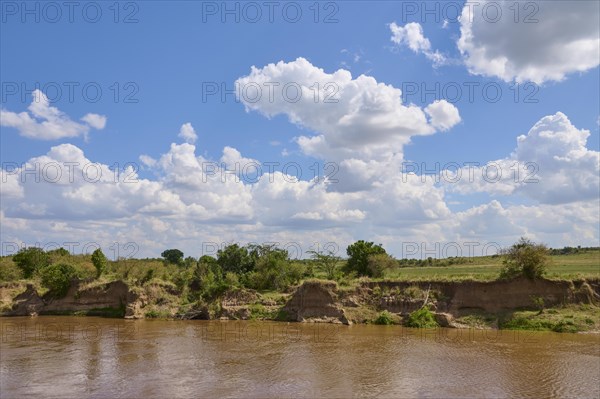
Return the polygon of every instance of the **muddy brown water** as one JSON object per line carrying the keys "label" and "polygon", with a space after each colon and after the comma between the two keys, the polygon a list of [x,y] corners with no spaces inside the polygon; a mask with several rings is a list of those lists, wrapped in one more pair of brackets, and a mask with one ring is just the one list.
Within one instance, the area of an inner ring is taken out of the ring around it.
{"label": "muddy brown water", "polygon": [[0,398],[42,397],[79,398],[121,397],[125,398],[226,397],[385,397],[401,398],[526,397],[536,398],[559,397],[600,397],[600,335],[528,332],[439,329],[433,330],[408,329],[396,326],[309,324],[268,322],[127,320],[87,317],[47,317],[0,319]]}

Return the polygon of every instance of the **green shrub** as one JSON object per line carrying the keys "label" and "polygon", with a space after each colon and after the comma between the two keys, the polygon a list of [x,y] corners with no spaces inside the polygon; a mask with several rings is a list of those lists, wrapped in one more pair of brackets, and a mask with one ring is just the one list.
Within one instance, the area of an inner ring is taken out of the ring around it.
{"label": "green shrub", "polygon": [[287,251],[272,251],[262,254],[256,261],[255,267],[254,271],[245,275],[245,283],[249,288],[253,288],[259,290],[275,290],[282,291],[299,282],[305,274],[306,266],[300,262],[290,261],[287,257]]}
{"label": "green shrub", "polygon": [[397,262],[394,258],[387,254],[383,253],[379,253],[367,256],[367,269],[370,276],[374,278],[380,278],[384,277],[386,271],[393,268],[397,267]]}
{"label": "green shrub", "polygon": [[394,324],[394,321],[393,316],[389,311],[385,310],[381,312],[380,312],[378,316],[373,322],[374,324],[383,325],[390,325]]}
{"label": "green shrub", "polygon": [[163,310],[161,310],[154,308],[155,309],[151,309],[146,312],[145,313],[145,318],[168,318],[172,315],[167,311]]}
{"label": "green shrub", "polygon": [[500,278],[509,279],[517,277],[522,275],[530,279],[541,278],[545,272],[548,261],[548,248],[542,244],[537,244],[527,239],[522,237],[518,242],[514,244],[508,249],[504,251],[505,258],[503,262],[503,267],[500,273]]}
{"label": "green shrub", "polygon": [[6,282],[10,281],[14,281],[18,280],[22,278],[22,270],[14,263],[10,257],[4,257],[0,259],[0,281]]}
{"label": "green shrub", "polygon": [[410,313],[405,324],[407,327],[422,328],[433,328],[438,327],[438,323],[436,322],[434,314],[427,308],[424,307],[411,313]]}
{"label": "green shrub", "polygon": [[502,329],[515,330],[524,330],[545,331],[553,329],[554,325],[551,321],[532,318],[524,316],[514,316],[508,320],[501,323],[500,326]]}
{"label": "green shrub", "polygon": [[531,299],[533,303],[535,308],[539,311],[540,314],[544,312],[543,311],[545,307],[545,302],[543,297],[539,296],[531,296]]}
{"label": "green shrub", "polygon": [[560,332],[575,333],[581,330],[575,325],[573,321],[559,321],[550,329],[555,332]]}
{"label": "green shrub", "polygon": [[70,286],[71,281],[76,275],[76,271],[71,265],[65,264],[54,264],[43,268],[40,272],[41,280],[44,287],[48,288],[51,294],[57,298],[61,298],[65,296]]}
{"label": "green shrub", "polygon": [[30,247],[28,248],[23,248],[16,253],[13,257],[14,263],[21,269],[24,278],[31,278],[35,272],[49,265],[50,264],[50,260],[48,256],[41,248],[35,247]]}
{"label": "green shrub", "polygon": [[91,259],[94,266],[96,270],[96,278],[98,278],[105,272],[107,263],[107,259],[100,248],[97,248],[92,254]]}

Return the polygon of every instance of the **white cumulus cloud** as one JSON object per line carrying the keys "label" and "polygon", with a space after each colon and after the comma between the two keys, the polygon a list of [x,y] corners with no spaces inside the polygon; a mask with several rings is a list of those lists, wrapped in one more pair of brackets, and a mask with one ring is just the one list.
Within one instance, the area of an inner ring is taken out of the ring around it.
{"label": "white cumulus cloud", "polygon": [[[541,203],[552,204],[560,204],[597,199],[600,191],[600,152],[587,149],[587,141],[591,131],[575,127],[564,113],[559,112],[542,118],[524,135],[518,136],[516,149],[508,157],[490,162],[480,168],[462,169],[460,182],[447,185],[449,189],[464,193],[481,192],[504,195],[520,193]],[[500,170],[500,177],[495,175]],[[472,177],[468,177],[470,172]]]}
{"label": "white cumulus cloud", "polygon": [[77,137],[83,135],[85,138],[91,129],[102,130],[106,124],[106,116],[90,113],[88,113],[80,119],[85,123],[79,123],[70,119],[70,117],[55,107],[50,106],[50,103],[46,95],[41,90],[34,90],[32,94],[33,98],[32,102],[28,108],[29,112],[24,112],[16,113],[4,109],[0,109],[0,126],[16,128],[22,136],[34,139],[45,140],[55,140],[64,138]]}
{"label": "white cumulus cloud", "polygon": [[186,143],[194,144],[195,143],[197,139],[197,135],[191,123],[186,123],[181,126],[178,136],[178,137],[182,138]]}
{"label": "white cumulus cloud", "polygon": [[416,53],[422,53],[437,66],[444,64],[447,60],[438,50],[432,51],[430,41],[424,36],[421,24],[414,22],[407,23],[405,26],[399,26],[393,21],[389,26],[392,35],[390,40],[396,44],[406,46]]}
{"label": "white cumulus cloud", "polygon": [[[357,159],[376,159],[402,153],[403,147],[413,136],[434,134],[437,130],[446,130],[460,121],[458,110],[443,99],[432,105],[429,114],[414,104],[406,105],[402,103],[401,90],[377,81],[372,77],[363,75],[353,78],[349,71],[341,69],[329,74],[302,57],[290,62],[280,62],[260,68],[252,67],[250,75],[237,79],[238,96],[248,110],[257,111],[270,118],[280,114],[286,115],[291,122],[317,133],[313,135],[302,135],[296,140],[305,154],[328,160]],[[256,96],[257,86],[263,95]],[[432,122],[428,121],[427,115],[432,116]]]}

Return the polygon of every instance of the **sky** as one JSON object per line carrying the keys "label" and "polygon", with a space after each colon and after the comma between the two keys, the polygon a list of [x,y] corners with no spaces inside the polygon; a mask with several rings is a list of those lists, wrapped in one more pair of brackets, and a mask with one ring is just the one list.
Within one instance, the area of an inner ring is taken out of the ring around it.
{"label": "sky", "polygon": [[381,243],[396,258],[471,256],[490,254],[524,236],[553,247],[600,245],[600,80],[600,3],[596,1],[478,2],[369,1],[319,2],[194,2],[190,1],[88,2],[1,2],[0,41],[0,149],[1,171],[0,210],[2,255],[10,255],[22,246],[65,247],[77,254],[100,248],[110,257],[158,257],[165,248],[179,248],[189,256],[211,255],[226,243],[275,243],[301,258],[311,250],[330,250],[344,256],[346,245],[360,239]]}

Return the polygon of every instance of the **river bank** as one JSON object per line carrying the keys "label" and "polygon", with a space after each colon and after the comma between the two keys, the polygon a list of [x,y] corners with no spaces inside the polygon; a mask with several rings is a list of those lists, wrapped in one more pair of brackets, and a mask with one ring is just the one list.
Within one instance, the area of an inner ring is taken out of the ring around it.
{"label": "river bank", "polygon": [[333,281],[309,280],[285,293],[261,293],[247,289],[230,289],[211,302],[182,303],[180,292],[172,285],[153,282],[140,286],[131,286],[120,280],[108,282],[73,280],[65,296],[59,299],[40,294],[34,285],[23,282],[7,283],[0,287],[3,316],[72,315],[87,315],[136,319],[149,318],[221,320],[265,320],[339,323],[343,324],[364,323],[394,324],[418,327],[484,328],[499,329],[547,330],[558,332],[600,332],[600,280],[581,280],[563,281],[520,278],[508,281],[502,280],[487,282],[468,281],[448,282],[373,281],[364,279],[349,287],[341,287]]}

